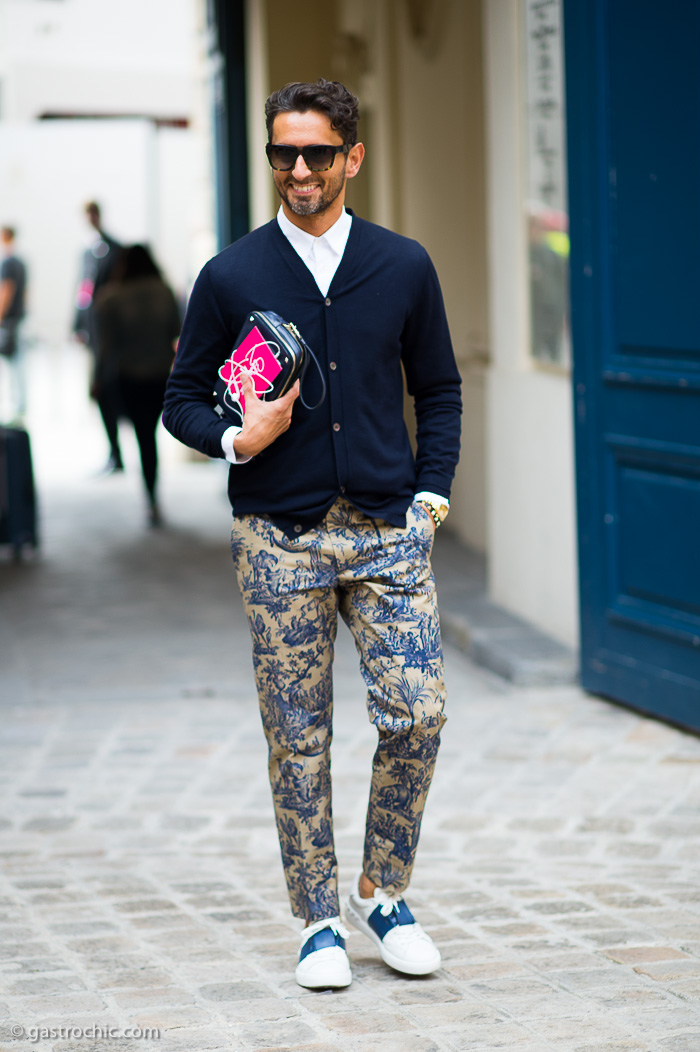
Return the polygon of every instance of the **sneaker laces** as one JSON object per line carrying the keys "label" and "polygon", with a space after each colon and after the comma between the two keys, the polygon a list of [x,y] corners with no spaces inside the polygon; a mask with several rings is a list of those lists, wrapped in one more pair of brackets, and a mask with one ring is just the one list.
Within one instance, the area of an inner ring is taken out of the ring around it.
{"label": "sneaker laces", "polygon": [[[418,939],[432,943],[431,938],[416,920],[410,924],[399,924],[391,929],[392,941],[406,943],[413,942]],[[382,916],[388,916],[395,910],[398,914],[399,905],[403,898],[401,894],[392,895],[380,888],[376,888],[374,894],[374,901],[380,904]]]}
{"label": "sneaker laces", "polygon": [[386,917],[390,915],[392,911],[398,912],[399,905],[402,900],[403,896],[399,894],[392,895],[377,886],[374,892],[373,898],[374,902],[380,904],[381,908],[381,915]]}
{"label": "sneaker laces", "polygon": [[349,936],[349,932],[346,927],[342,924],[339,916],[318,921],[303,929],[301,936],[301,946],[303,947],[307,941],[320,931],[329,928],[335,935],[347,940]]}

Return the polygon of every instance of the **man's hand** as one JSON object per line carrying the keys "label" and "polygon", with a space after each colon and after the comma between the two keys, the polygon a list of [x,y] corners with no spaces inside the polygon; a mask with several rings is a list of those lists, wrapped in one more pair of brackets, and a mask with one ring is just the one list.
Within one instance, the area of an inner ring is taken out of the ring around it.
{"label": "man's hand", "polygon": [[242,370],[242,391],[245,402],[245,410],[241,431],[234,440],[234,450],[237,457],[254,457],[274,441],[290,427],[293,404],[299,394],[300,384],[298,380],[286,394],[273,401],[264,401],[257,396],[250,374]]}
{"label": "man's hand", "polygon": [[424,501],[419,501],[419,503],[425,508],[429,515],[433,533],[434,536],[437,528],[437,525],[434,520],[428,504]]}

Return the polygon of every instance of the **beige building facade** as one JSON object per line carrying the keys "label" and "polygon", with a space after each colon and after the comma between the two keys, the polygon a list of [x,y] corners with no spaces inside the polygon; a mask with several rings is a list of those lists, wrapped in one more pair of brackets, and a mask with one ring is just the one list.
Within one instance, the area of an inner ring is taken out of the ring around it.
{"label": "beige building facade", "polygon": [[265,95],[290,80],[341,79],[359,95],[362,113],[361,134],[367,148],[364,170],[349,190],[349,204],[363,216],[420,241],[430,251],[441,280],[464,389],[463,452],[454,485],[450,526],[463,542],[486,554],[491,598],[572,647],[578,638],[571,376],[568,366],[543,365],[531,355],[528,283],[528,229],[525,142],[525,4],[514,0],[337,0],[324,6],[324,18],[299,18],[298,10],[278,0],[249,0],[246,8],[249,169],[252,225],[267,221],[275,211],[263,148],[265,133],[262,111]]}

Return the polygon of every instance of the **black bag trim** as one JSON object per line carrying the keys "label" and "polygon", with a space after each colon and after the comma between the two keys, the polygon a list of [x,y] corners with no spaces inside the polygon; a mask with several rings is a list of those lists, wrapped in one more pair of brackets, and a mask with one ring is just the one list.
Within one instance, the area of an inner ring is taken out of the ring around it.
{"label": "black bag trim", "polygon": [[[307,410],[315,410],[324,402],[327,392],[326,382],[317,358],[295,325],[272,311],[251,311],[236,338],[231,354],[219,369],[219,375],[213,391],[216,413],[241,427],[243,415],[239,399],[240,388],[231,365],[235,353],[253,330],[257,328],[267,346],[267,350],[276,360],[281,369],[270,382],[270,388],[259,395],[262,400],[270,401],[279,398],[289,390],[296,380],[300,379],[300,401]],[[304,381],[311,361],[315,366],[322,385],[319,399],[312,406],[306,401],[303,391]]]}

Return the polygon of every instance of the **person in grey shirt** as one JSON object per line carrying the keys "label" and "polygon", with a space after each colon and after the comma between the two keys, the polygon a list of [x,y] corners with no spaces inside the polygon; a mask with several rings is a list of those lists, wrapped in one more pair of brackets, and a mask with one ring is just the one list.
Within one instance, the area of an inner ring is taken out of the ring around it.
{"label": "person in grey shirt", "polygon": [[14,228],[4,225],[0,230],[0,241],[4,258],[0,264],[0,353],[7,361],[10,367],[11,389],[11,422],[20,423],[26,410],[26,386],[20,328],[25,315],[25,305],[27,278],[27,271],[24,262],[16,255],[14,250],[15,234]]}

